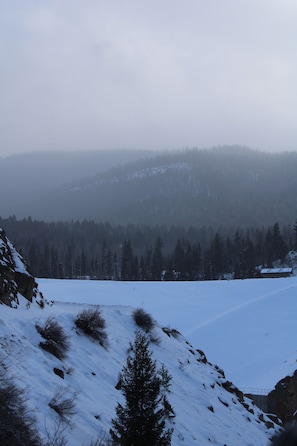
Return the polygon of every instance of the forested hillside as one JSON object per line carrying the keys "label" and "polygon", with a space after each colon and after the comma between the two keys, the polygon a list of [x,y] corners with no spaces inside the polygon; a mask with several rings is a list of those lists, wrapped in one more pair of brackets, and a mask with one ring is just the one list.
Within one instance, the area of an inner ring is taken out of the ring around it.
{"label": "forested hillside", "polygon": [[268,154],[241,147],[220,147],[206,150],[188,149],[160,154],[147,153],[138,151],[115,152],[113,157],[105,152],[95,154],[66,154],[47,157],[30,157],[33,168],[28,169],[28,164],[17,159],[13,162],[13,157],[0,161],[0,216],[7,217],[14,215],[18,218],[26,218],[30,216],[34,219],[49,221],[93,220],[97,222],[108,222],[115,226],[120,225],[179,226],[187,228],[209,226],[216,231],[222,228],[244,228],[268,226],[278,222],[281,226],[290,224],[295,221],[297,208],[296,194],[297,186],[297,153]]}
{"label": "forested hillside", "polygon": [[136,151],[100,152],[52,154],[30,154],[0,160],[0,224],[27,260],[34,275],[40,277],[66,278],[89,277],[99,279],[134,280],[205,280],[232,277],[240,278],[255,277],[259,265],[271,266],[275,260],[283,260],[289,250],[296,249],[297,181],[297,153],[268,154],[241,147],[222,147],[206,150],[190,149],[160,154]]}
{"label": "forested hillside", "polygon": [[297,153],[267,154],[237,147],[226,147],[209,150],[188,150],[147,158],[97,175],[62,188],[58,192],[48,196],[39,206],[39,214],[47,220],[52,220],[53,213],[64,220],[80,219],[84,218],[102,222],[107,221],[114,225],[128,224],[194,226],[209,225],[216,229],[220,227],[245,227],[269,225],[276,221],[282,224],[288,224],[296,219],[297,162]]}

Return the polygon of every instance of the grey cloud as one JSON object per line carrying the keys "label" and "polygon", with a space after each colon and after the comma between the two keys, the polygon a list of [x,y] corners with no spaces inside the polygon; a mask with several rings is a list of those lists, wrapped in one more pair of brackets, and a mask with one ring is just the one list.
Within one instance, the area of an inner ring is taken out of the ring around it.
{"label": "grey cloud", "polygon": [[1,13],[0,24],[0,96],[0,154],[34,150],[83,149],[130,147],[159,149],[192,146],[202,147],[236,143],[264,150],[295,150],[297,133],[295,123],[297,100],[295,81],[297,72],[296,59],[297,31],[294,21],[297,11],[296,2],[292,0],[276,1],[237,0],[215,1],[190,0],[183,2],[168,0],[123,1],[68,0],[47,2],[34,0],[7,2],[0,0]]}

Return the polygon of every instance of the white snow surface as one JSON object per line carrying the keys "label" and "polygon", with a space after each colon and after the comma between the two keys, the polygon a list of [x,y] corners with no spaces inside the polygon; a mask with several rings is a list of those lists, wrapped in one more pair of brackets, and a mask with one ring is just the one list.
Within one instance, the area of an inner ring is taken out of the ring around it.
{"label": "white snow surface", "polygon": [[297,276],[285,278],[190,282],[130,282],[57,280],[39,279],[39,287],[47,299],[62,302],[69,302],[110,305],[127,305],[143,308],[152,314],[160,325],[170,326],[180,331],[195,347],[204,351],[209,361],[223,368],[228,378],[239,388],[245,390],[253,389],[271,390],[279,380],[292,373],[297,369],[297,332],[296,328],[297,308]]}
{"label": "white snow surface", "polygon": [[[121,392],[115,389],[119,373],[126,360],[129,342],[133,341],[136,326],[132,317],[133,308],[140,307],[148,311],[158,321],[153,333],[160,339],[159,344],[150,343],[150,347],[158,364],[164,363],[172,376],[172,392],[168,397],[176,413],[173,426],[172,446],[204,446],[212,444],[223,446],[267,446],[275,430],[258,421],[260,412],[249,399],[250,411],[246,410],[233,393],[227,392],[221,385],[227,379],[242,387],[273,387],[277,380],[294,371],[296,363],[296,343],[295,317],[297,306],[297,277],[283,279],[265,279],[238,281],[196,282],[122,282],[37,279],[40,290],[46,299],[54,301],[53,305],[46,305],[43,310],[33,303],[29,308],[25,299],[20,297],[20,307],[15,309],[0,305],[0,335],[1,355],[18,385],[26,389],[28,402],[36,417],[39,430],[46,436],[46,431],[53,432],[58,415],[47,405],[57,389],[63,388],[66,396],[76,395],[77,412],[69,426],[64,427],[69,446],[88,446],[91,440],[108,432],[118,400],[123,403]],[[39,348],[39,342],[43,340],[34,327],[36,323],[42,324],[49,316],[55,317],[70,337],[70,350],[66,359],[61,361]],[[77,314],[90,305],[99,305],[106,324],[108,339],[108,349],[104,348],[75,329],[74,320]],[[196,349],[202,349],[210,361],[225,369],[226,379],[212,365],[201,362],[201,355]],[[163,325],[176,329],[184,335],[177,338],[169,337],[162,330]],[[64,370],[64,380],[52,372],[54,367]]]}
{"label": "white snow surface", "polygon": [[149,168],[141,169],[143,170],[133,172],[127,176],[127,180],[131,181],[136,179],[149,177],[157,175],[161,175],[167,173],[168,171],[189,170],[190,170],[190,166],[189,164],[184,162],[179,162],[181,163],[174,163],[167,165],[163,165]]}
{"label": "white snow surface", "polygon": [[19,272],[24,274],[29,275],[28,271],[24,262],[24,260],[22,257],[15,248],[13,244],[8,240],[7,239],[7,243],[10,249],[14,263],[14,268],[16,272]]}

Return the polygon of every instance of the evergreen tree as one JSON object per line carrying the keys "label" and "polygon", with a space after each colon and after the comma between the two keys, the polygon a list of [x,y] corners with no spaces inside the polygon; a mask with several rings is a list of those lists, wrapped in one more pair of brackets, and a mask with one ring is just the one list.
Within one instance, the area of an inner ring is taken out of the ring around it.
{"label": "evergreen tree", "polygon": [[118,254],[114,253],[113,258],[113,265],[114,275],[114,279],[117,280],[119,279],[118,266],[117,255]]}
{"label": "evergreen tree", "polygon": [[139,265],[138,256],[135,256],[133,260],[132,276],[132,280],[139,280]]}
{"label": "evergreen tree", "polygon": [[279,224],[275,223],[273,227],[273,241],[274,255],[275,259],[279,259],[283,260],[288,252],[288,248],[281,234]]}
{"label": "evergreen tree", "polygon": [[124,242],[122,250],[121,273],[121,280],[132,280],[133,272],[133,268],[134,258],[133,251],[132,249],[130,240]]}
{"label": "evergreen tree", "polygon": [[[112,427],[110,432],[114,445],[127,446],[169,446],[171,443],[172,429],[166,427],[166,421],[169,417],[168,410],[168,400],[164,396],[164,388],[168,391],[171,378],[163,367],[158,371],[156,367],[156,362],[152,358],[152,354],[148,347],[149,341],[146,335],[137,330],[134,345],[130,344],[130,352],[127,358],[126,366],[124,366],[120,375],[121,390],[125,399],[125,406],[122,406],[119,402],[116,408],[116,418],[112,420]],[[171,410],[170,414],[174,413],[170,405]]]}
{"label": "evergreen tree", "polygon": [[212,266],[210,250],[206,250],[204,254],[204,272],[203,279],[206,280],[213,280],[214,277],[213,272],[213,266]]}
{"label": "evergreen tree", "polygon": [[297,250],[297,219],[293,228],[293,230],[295,238],[294,249]]}
{"label": "evergreen tree", "polygon": [[244,244],[243,243],[243,248],[240,255],[241,277],[241,278],[245,279],[246,278],[250,278],[254,277],[255,273],[256,266],[255,261],[255,250],[254,245],[250,239],[248,235],[247,235],[246,239],[243,240]]}
{"label": "evergreen tree", "polygon": [[185,255],[181,240],[178,240],[173,253],[173,267],[175,274],[179,281],[180,280],[184,280],[184,270],[183,272],[184,266],[184,257]]}
{"label": "evergreen tree", "polygon": [[224,272],[225,271],[224,266],[224,251],[223,242],[222,238],[219,233],[216,233],[213,241],[211,244],[210,252],[212,268],[212,279],[220,279]]}
{"label": "evergreen tree", "polygon": [[267,232],[265,242],[265,246],[267,254],[267,263],[268,267],[272,267],[273,263],[272,262],[279,259],[283,260],[288,251],[288,248],[280,232],[279,224],[275,223],[272,229],[270,227]]}
{"label": "evergreen tree", "polygon": [[100,273],[101,279],[106,279],[106,271],[107,267],[106,265],[107,261],[107,257],[106,250],[107,252],[106,240],[104,239],[101,246],[101,256],[100,269]]}
{"label": "evergreen tree", "polygon": [[151,275],[151,279],[154,280],[161,280],[162,272],[164,268],[164,260],[162,252],[163,244],[163,242],[160,237],[158,237],[155,243],[152,261]]}
{"label": "evergreen tree", "polygon": [[272,233],[270,228],[269,228],[266,234],[265,241],[265,247],[266,261],[266,265],[268,268],[272,268],[273,266],[273,260],[275,260],[273,256],[273,238]]}

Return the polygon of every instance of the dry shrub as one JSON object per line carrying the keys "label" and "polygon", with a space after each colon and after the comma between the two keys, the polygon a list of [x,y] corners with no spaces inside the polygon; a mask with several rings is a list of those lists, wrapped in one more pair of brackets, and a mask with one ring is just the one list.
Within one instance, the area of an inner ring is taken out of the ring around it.
{"label": "dry shrub", "polygon": [[49,407],[55,411],[58,414],[62,421],[68,424],[71,424],[71,419],[77,412],[75,408],[75,403],[76,395],[75,393],[67,397],[68,389],[62,388],[58,388],[53,397],[49,403]]}
{"label": "dry shrub", "polygon": [[49,317],[43,326],[41,326],[38,324],[35,325],[36,329],[45,340],[45,342],[40,342],[40,347],[47,351],[61,360],[65,359],[65,358],[70,347],[69,337],[66,334],[63,328],[53,317]]}
{"label": "dry shrub", "polygon": [[27,406],[27,397],[25,391],[17,386],[13,381],[11,377],[7,376],[5,368],[3,363],[0,363],[0,440],[1,446],[41,446],[41,440],[35,426],[35,420]]}
{"label": "dry shrub", "polygon": [[134,310],[133,315],[134,320],[137,326],[141,328],[147,333],[151,332],[155,325],[154,321],[151,315],[142,309],[138,308]]}
{"label": "dry shrub", "polygon": [[82,330],[85,334],[98,341],[103,347],[107,348],[107,334],[105,331],[106,324],[104,319],[101,314],[99,307],[94,309],[85,309],[78,314],[74,322],[77,327]]}

